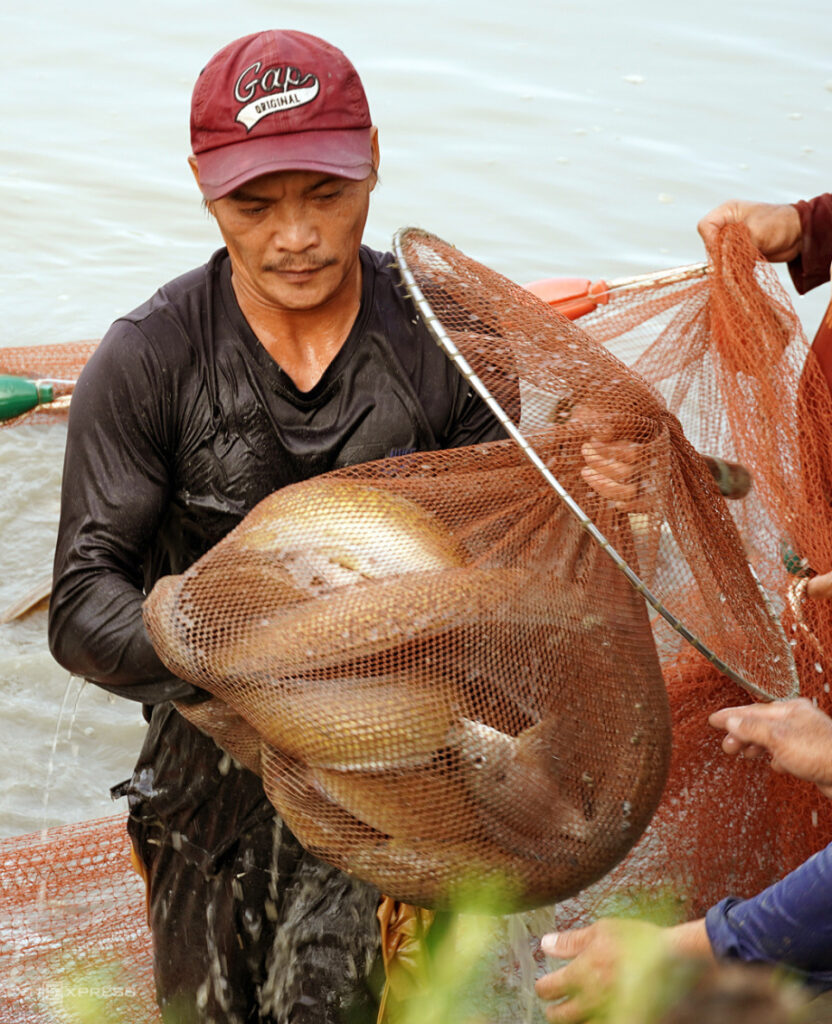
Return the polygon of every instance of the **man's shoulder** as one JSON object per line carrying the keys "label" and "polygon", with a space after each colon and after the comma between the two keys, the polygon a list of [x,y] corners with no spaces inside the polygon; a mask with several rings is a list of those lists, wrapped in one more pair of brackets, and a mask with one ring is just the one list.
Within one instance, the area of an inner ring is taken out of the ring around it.
{"label": "man's shoulder", "polygon": [[195,348],[200,348],[200,340],[210,329],[211,312],[218,300],[220,274],[227,257],[226,249],[215,253],[206,264],[188,271],[164,284],[146,301],[131,311],[117,318],[106,333],[96,353],[101,364],[106,357],[116,359],[125,371],[149,358],[160,366],[189,365],[193,360]]}
{"label": "man's shoulder", "polygon": [[388,291],[404,296],[406,292],[401,283],[401,276],[398,272],[395,263],[395,259],[392,253],[373,249],[365,244],[361,245],[361,258],[363,270],[365,274],[369,273],[373,282],[373,291],[377,294],[380,290],[383,295]]}
{"label": "man's shoulder", "polygon": [[143,334],[153,321],[161,323],[166,320],[185,321],[205,311],[208,294],[217,287],[220,271],[227,258],[227,250],[221,249],[216,252],[207,263],[186,272],[163,285],[147,300],[130,312],[120,317],[117,321],[141,326]]}
{"label": "man's shoulder", "polygon": [[133,310],[117,318],[111,325],[88,363],[87,379],[92,379],[95,374],[126,376],[175,372],[178,367],[188,366],[193,362],[195,349],[207,327],[209,312],[214,302],[211,293],[217,288],[218,276],[227,252],[220,249],[208,262],[173,279],[158,289],[149,299]]}
{"label": "man's shoulder", "polygon": [[394,255],[390,252],[374,250],[363,244],[361,250],[365,273],[369,270],[372,277],[371,291],[373,305],[378,316],[392,328],[399,319],[405,320],[409,327],[415,327],[417,335],[423,332],[423,325],[405,285]]}

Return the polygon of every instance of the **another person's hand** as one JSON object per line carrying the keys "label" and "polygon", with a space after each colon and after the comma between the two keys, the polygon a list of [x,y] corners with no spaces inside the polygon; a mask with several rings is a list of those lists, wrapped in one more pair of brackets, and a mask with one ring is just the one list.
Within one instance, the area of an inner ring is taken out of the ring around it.
{"label": "another person's hand", "polygon": [[832,596],[832,571],[824,574],[811,577],[806,584],[806,596],[813,600],[829,600]]}
{"label": "another person's hand", "polygon": [[543,936],[540,947],[547,956],[572,961],[538,980],[535,987],[538,997],[548,1001],[561,1001],[546,1008],[546,1017],[556,1024],[572,1024],[592,1020],[608,1001],[616,998],[616,990],[627,971],[649,969],[651,963],[658,967],[664,958],[675,955],[685,955],[712,958],[713,954],[707,936],[704,919],[664,929],[646,922],[605,918],[587,927]]}
{"label": "another person's hand", "polygon": [[[583,479],[597,493],[615,505],[620,511],[637,512],[647,510],[654,495],[645,495],[645,474],[650,471],[646,446],[632,441],[605,441],[591,436],[581,449],[585,464],[581,472]],[[720,491],[728,499],[740,499],[746,496],[752,485],[751,475],[744,466],[705,455],[704,460]],[[807,590],[807,595],[814,598],[832,597],[832,572],[820,584],[816,584],[817,577],[810,581],[809,586],[815,585],[817,591]]]}
{"label": "another person's hand", "polygon": [[724,708],[710,715],[709,721],[712,726],[727,731],[721,745],[727,754],[755,757],[767,752],[772,756],[771,766],[773,770],[815,783],[825,796],[832,799],[832,720],[804,697],[792,700]]}
{"label": "another person's hand", "polygon": [[753,243],[770,262],[790,261],[800,254],[802,230],[799,214],[794,206],[787,204],[773,204],[741,200],[730,200],[718,206],[703,217],[696,227],[707,246],[719,230],[728,223],[744,223],[748,229]]}

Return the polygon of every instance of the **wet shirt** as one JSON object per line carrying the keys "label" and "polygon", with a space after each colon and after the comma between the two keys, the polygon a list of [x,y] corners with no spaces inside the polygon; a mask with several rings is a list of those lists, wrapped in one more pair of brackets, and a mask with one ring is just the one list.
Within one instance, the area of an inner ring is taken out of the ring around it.
{"label": "wet shirt", "polygon": [[[119,694],[156,707],[133,786],[158,797],[165,777],[169,781],[165,809],[193,805],[195,786],[206,798],[214,784],[197,778],[207,755],[216,776],[217,748],[172,710],[170,699],[199,699],[199,691],[170,674],[152,648],[140,616],[144,596],[162,575],[182,572],[224,536],[264,497],[281,487],[333,469],[408,451],[457,447],[503,437],[502,429],[434,342],[400,284],[391,256],[362,247],[362,299],[356,322],[337,355],[312,390],[301,393],[257,340],[235,300],[227,251],[219,250],[209,263],[165,285],[148,302],[113,325],[86,366],[75,389],[69,422],[49,629],[52,653],[65,668]],[[195,769],[187,786],[174,780],[185,764]]]}

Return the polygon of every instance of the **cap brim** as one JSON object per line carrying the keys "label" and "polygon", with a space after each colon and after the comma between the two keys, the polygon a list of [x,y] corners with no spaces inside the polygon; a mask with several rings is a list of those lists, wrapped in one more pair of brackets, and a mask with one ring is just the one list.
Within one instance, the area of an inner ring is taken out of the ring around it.
{"label": "cap brim", "polygon": [[205,198],[211,200],[220,198],[246,182],[269,173],[294,170],[317,171],[355,180],[365,179],[372,172],[371,128],[302,132],[253,138],[196,154],[201,190]]}

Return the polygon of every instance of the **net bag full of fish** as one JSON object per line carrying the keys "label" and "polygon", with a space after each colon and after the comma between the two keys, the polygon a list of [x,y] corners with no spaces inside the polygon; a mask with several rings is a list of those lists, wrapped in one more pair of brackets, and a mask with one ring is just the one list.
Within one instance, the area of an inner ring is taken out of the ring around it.
{"label": "net bag full of fish", "polygon": [[[739,537],[711,474],[655,391],[583,332],[536,298],[432,236],[411,229],[397,236],[398,256],[412,298],[439,343],[454,347],[507,422],[507,439],[460,449],[411,454],[332,472],[282,489],[262,501],[243,522],[185,573],[160,580],[145,603],[145,620],[155,648],[173,673],[211,693],[212,699],[180,710],[240,762],[260,774],[271,801],[307,850],[397,899],[431,908],[451,908],[474,887],[498,894],[501,910],[520,910],[564,900],[600,878],[622,859],[645,829],[662,795],[671,746],[670,718],[659,653],[678,644],[678,631],[655,625],[643,593],[685,593],[684,620],[704,648],[757,691],[775,696],[788,681],[789,649],[745,561]],[[637,442],[637,508],[620,508],[587,486],[582,448],[592,436]],[[609,550],[642,581],[636,587]]]}

